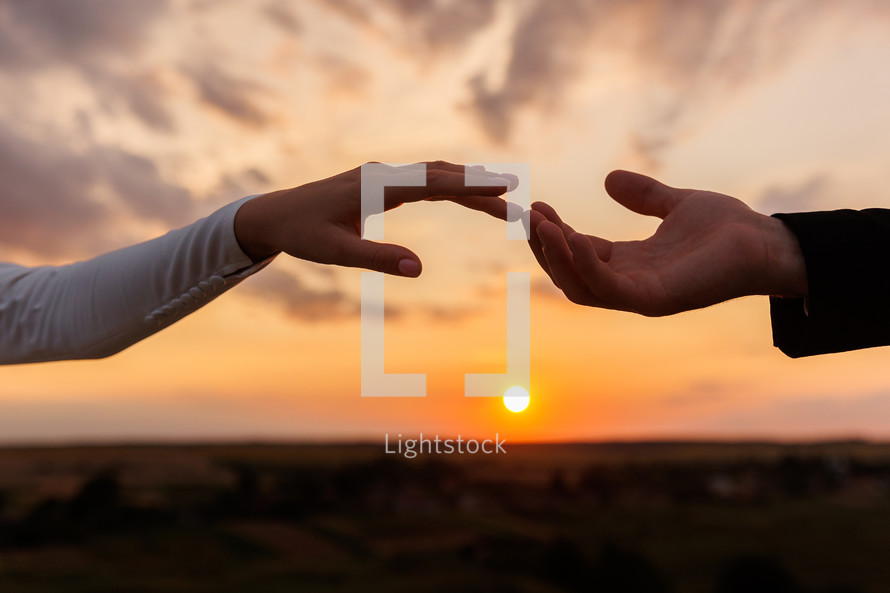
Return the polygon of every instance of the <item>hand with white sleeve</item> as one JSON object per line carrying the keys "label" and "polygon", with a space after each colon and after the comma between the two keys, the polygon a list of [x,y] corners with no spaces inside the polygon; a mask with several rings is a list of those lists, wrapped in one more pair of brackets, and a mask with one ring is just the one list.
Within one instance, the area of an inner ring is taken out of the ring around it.
{"label": "hand with white sleeve", "polygon": [[[244,252],[256,261],[283,252],[295,257],[320,263],[363,268],[401,276],[416,277],[421,273],[421,263],[418,256],[405,247],[368,241],[361,238],[361,199],[362,171],[360,167],[323,180],[263,195],[244,204],[235,218],[235,234]],[[508,203],[500,197],[517,183],[515,176],[500,177],[479,167],[470,167],[438,161],[426,164],[426,185],[413,187],[396,187],[399,177],[412,175],[416,168],[403,169],[379,165],[375,174],[392,178],[384,194],[384,210],[390,210],[408,202],[446,199],[502,219],[508,219]],[[510,219],[518,218],[522,211],[510,209]]]}

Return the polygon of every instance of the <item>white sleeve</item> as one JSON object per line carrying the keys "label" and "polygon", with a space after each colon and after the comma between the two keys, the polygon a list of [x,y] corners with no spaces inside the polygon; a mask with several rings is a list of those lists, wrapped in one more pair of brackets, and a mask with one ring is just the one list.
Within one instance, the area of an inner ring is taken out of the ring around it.
{"label": "white sleeve", "polygon": [[157,332],[199,308],[269,263],[270,259],[256,264],[242,252],[235,236],[234,221],[236,212],[251,196],[224,207],[206,218],[153,240],[105,254],[90,260],[67,265],[28,268],[11,264],[0,264],[0,364],[8,364],[108,357]]}

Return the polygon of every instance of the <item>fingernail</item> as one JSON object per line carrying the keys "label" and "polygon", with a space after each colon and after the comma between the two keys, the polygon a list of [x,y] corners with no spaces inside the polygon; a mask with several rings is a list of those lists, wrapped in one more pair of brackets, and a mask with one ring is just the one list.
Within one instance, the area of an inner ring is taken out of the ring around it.
{"label": "fingernail", "polygon": [[417,277],[420,272],[420,266],[418,262],[412,259],[404,258],[399,261],[398,266],[398,270],[401,275],[408,277]]}
{"label": "fingernail", "polygon": [[507,179],[508,183],[508,191],[512,191],[516,189],[519,184],[519,179],[517,175],[507,173],[499,174],[499,178]]}
{"label": "fingernail", "polygon": [[507,202],[507,221],[511,222],[516,221],[521,219],[524,212],[523,208],[517,204],[512,202]]}
{"label": "fingernail", "polygon": [[491,179],[491,184],[497,186],[506,186],[509,192],[510,186],[510,180],[503,176],[499,176]]}

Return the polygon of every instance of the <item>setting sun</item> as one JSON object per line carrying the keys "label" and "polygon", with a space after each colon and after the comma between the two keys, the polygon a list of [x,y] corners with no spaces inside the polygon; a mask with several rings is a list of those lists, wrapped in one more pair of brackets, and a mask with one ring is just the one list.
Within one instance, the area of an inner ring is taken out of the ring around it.
{"label": "setting sun", "polygon": [[503,396],[504,404],[510,411],[518,413],[523,411],[528,407],[530,400],[529,394],[524,388],[517,386],[513,386],[508,389]]}

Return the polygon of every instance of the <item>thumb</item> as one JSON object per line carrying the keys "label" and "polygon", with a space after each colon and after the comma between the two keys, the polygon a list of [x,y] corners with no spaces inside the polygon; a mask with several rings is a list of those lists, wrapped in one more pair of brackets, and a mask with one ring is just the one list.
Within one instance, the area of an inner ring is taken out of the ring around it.
{"label": "thumb", "polygon": [[338,251],[338,265],[363,268],[398,276],[411,277],[416,277],[420,275],[422,267],[419,257],[407,248],[398,245],[376,242],[352,237],[342,242]]}
{"label": "thumb", "polygon": [[688,192],[688,190],[677,189],[666,185],[650,177],[636,173],[621,170],[611,171],[605,180],[605,188],[609,195],[619,203],[630,210],[643,215],[656,216],[663,219],[670,213]]}

